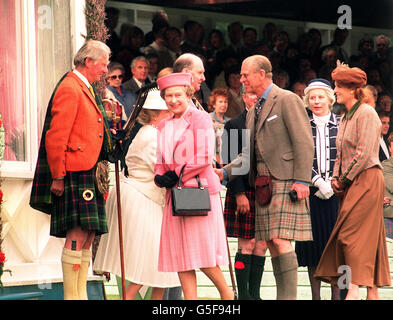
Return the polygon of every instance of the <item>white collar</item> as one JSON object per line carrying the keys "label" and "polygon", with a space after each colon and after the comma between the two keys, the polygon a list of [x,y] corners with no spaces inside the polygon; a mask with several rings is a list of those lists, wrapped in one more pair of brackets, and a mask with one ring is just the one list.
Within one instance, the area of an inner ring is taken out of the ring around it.
{"label": "white collar", "polygon": [[84,83],[87,87],[88,88],[90,88],[91,85],[90,84],[86,77],[77,70],[75,68],[73,71]]}
{"label": "white collar", "polygon": [[143,82],[142,82],[134,77],[133,78],[134,80],[140,89],[143,85],[145,83]]}
{"label": "white collar", "polygon": [[330,119],[330,115],[331,115],[329,111],[329,114],[324,116],[317,116],[314,114],[313,113],[313,118],[317,126],[321,126],[326,124],[328,123]]}

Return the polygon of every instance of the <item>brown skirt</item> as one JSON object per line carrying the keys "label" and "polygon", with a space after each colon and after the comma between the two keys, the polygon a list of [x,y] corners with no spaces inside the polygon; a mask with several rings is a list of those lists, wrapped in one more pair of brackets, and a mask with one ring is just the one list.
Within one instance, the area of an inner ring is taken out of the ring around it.
{"label": "brown skirt", "polygon": [[341,202],[337,221],[323,253],[314,276],[320,280],[338,285],[347,284],[347,278],[351,283],[361,286],[390,286],[391,282],[384,226],[383,213],[384,181],[381,169],[377,167],[373,167],[362,172],[355,178],[352,184],[347,190],[345,195]]}

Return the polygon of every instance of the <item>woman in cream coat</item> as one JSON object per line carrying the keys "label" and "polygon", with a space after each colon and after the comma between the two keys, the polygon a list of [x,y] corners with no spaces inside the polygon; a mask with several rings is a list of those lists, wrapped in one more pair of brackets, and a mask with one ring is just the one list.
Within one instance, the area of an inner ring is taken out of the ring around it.
{"label": "woman in cream coat", "polygon": [[[129,148],[126,159],[129,174],[128,178],[122,174],[120,187],[122,211],[124,216],[122,221],[124,237],[125,278],[131,282],[126,289],[126,299],[134,299],[136,295],[143,285],[154,287],[150,298],[155,300],[162,299],[165,288],[180,286],[177,273],[158,272],[158,258],[161,227],[165,197],[165,190],[157,187],[154,182],[154,169],[156,161],[157,132],[156,128],[160,121],[168,117],[170,113],[160,95],[159,90],[150,92],[137,121],[145,125],[138,132]],[[109,233],[102,237],[99,246],[94,264],[93,270],[110,272],[121,276],[119,249],[116,191],[113,187],[109,193],[106,205],[108,220]]]}

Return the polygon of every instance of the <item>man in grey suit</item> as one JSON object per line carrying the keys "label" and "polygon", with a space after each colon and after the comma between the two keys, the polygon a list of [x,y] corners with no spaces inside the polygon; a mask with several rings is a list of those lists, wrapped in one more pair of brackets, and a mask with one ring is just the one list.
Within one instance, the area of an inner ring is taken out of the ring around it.
{"label": "man in grey suit", "polygon": [[[249,110],[246,120],[246,128],[250,130],[250,141],[243,149],[241,155],[221,170],[215,170],[221,180],[234,178],[249,168],[249,175],[250,185],[256,187],[256,208],[255,239],[266,241],[272,258],[272,264],[277,287],[277,299],[297,299],[297,257],[290,241],[312,241],[312,232],[308,201],[314,152],[314,147],[311,128],[305,108],[300,98],[290,91],[281,89],[272,83],[272,67],[270,62],[265,56],[255,55],[247,58],[243,61],[241,69],[241,82],[259,97],[257,104]],[[291,200],[289,193],[294,189],[297,194],[297,200]]]}
{"label": "man in grey suit", "polygon": [[136,96],[139,92],[140,88],[147,84],[151,82],[148,80],[149,62],[144,56],[138,56],[132,60],[131,65],[132,78],[129,80],[123,83],[123,88],[132,91]]}

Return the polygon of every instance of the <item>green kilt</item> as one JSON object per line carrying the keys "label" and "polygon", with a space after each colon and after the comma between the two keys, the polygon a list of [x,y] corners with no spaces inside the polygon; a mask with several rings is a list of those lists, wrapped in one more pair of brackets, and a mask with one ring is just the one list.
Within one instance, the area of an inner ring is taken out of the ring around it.
{"label": "green kilt", "polygon": [[103,195],[96,189],[94,178],[94,168],[87,171],[67,172],[64,181],[65,185],[64,194],[60,197],[53,196],[53,209],[51,214],[50,235],[65,238],[67,231],[79,226],[86,231],[95,231],[96,235],[104,234],[108,232],[107,221],[105,211],[105,201]]}
{"label": "green kilt", "polygon": [[312,229],[308,198],[294,202],[290,200],[289,193],[294,181],[292,180],[278,180],[273,177],[272,184],[272,198],[269,204],[261,207],[256,201],[255,239],[268,241],[274,239],[283,239],[301,241],[309,241],[313,240],[312,235]]}

